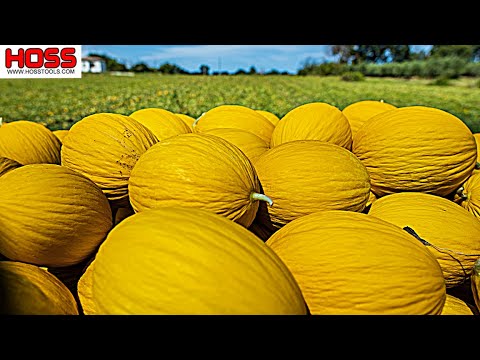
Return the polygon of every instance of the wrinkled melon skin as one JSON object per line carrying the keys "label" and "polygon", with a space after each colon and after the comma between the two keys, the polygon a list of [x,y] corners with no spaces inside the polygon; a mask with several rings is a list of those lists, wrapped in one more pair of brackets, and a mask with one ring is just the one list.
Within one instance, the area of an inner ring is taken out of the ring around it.
{"label": "wrinkled melon skin", "polygon": [[383,112],[367,120],[354,137],[352,151],[365,165],[371,177],[372,191],[379,197],[397,192],[406,191],[424,192],[442,196],[446,196],[459,187],[473,172],[477,159],[477,151],[474,136],[468,127],[457,117],[445,111],[435,108],[420,106],[409,106]]}
{"label": "wrinkled melon skin", "polygon": [[244,153],[234,145],[223,139],[213,135],[193,133],[180,135],[162,141],[153,146],[141,156],[132,171],[129,181],[128,189],[130,196],[130,201],[135,213],[154,208],[172,206],[193,207],[206,209],[223,216],[246,227],[252,223],[257,211],[259,201],[251,199],[251,193],[259,193],[260,186],[255,169]]}
{"label": "wrinkled melon skin", "polygon": [[276,126],[273,132],[270,144],[271,148],[290,141],[299,140],[318,140],[328,142],[345,148],[351,150],[352,140],[350,125],[346,117],[343,115],[341,110],[334,106],[323,102],[315,102],[301,105],[289,111]]}
{"label": "wrinkled melon skin", "polygon": [[181,134],[191,133],[192,131],[186,123],[175,114],[165,109],[159,108],[145,108],[136,111],[130,114],[129,117],[133,118],[152,131],[159,141]]}
{"label": "wrinkled melon skin", "polygon": [[452,295],[448,294],[447,293],[445,303],[441,313],[441,315],[474,315],[474,314],[468,305],[462,300]]}
{"label": "wrinkled melon skin", "polygon": [[92,254],[104,239],[112,226],[112,215],[108,200],[98,186],[80,173],[60,165],[50,164],[30,164],[15,169],[0,177],[0,213],[0,252],[9,259],[49,267],[61,267],[77,264]]}
{"label": "wrinkled melon skin", "polygon": [[3,157],[0,156],[0,176],[1,176],[12,170],[22,166],[23,165],[11,159]]}
{"label": "wrinkled melon skin", "polygon": [[81,308],[84,315],[95,315],[96,313],[95,304],[92,297],[92,277],[95,260],[94,258],[87,266],[85,270],[79,279],[77,285],[77,293]]}
{"label": "wrinkled melon skin", "polygon": [[475,139],[477,148],[477,162],[480,162],[480,133],[474,133],[473,135]]}
{"label": "wrinkled melon skin", "polygon": [[261,315],[266,314],[307,315],[306,305],[298,285],[285,265],[268,246],[242,226],[208,210],[192,208],[166,207],[137,213],[126,219],[112,230],[100,247],[93,263],[91,278],[91,297],[93,304],[88,306],[97,314],[233,315]]}
{"label": "wrinkled melon skin", "polygon": [[458,204],[474,215],[478,219],[480,219],[480,170],[474,170],[470,177],[466,180],[454,195],[454,202]]}
{"label": "wrinkled melon skin", "polygon": [[269,223],[265,225],[278,229],[294,219],[322,210],[348,210],[361,212],[365,209],[370,193],[370,185],[369,176],[364,165],[351,152],[340,146],[319,140],[297,140],[281,144],[269,150],[257,159],[255,166],[263,191],[273,202],[273,206],[260,208],[258,212],[267,211],[267,214],[259,213],[258,218]]}
{"label": "wrinkled melon skin", "polygon": [[418,241],[403,230],[394,225],[364,213],[338,210],[329,210],[311,214],[295,220],[273,234],[266,242],[290,269],[300,287],[311,314],[324,315],[431,315],[440,314],[444,305],[446,294],[446,288],[441,269],[434,256]]}
{"label": "wrinkled melon skin", "polygon": [[472,273],[471,278],[471,288],[476,307],[480,312],[480,256],[475,262],[474,264]]}
{"label": "wrinkled melon skin", "polygon": [[267,118],[256,111],[248,107],[239,105],[220,105],[209,110],[201,115],[195,122],[193,126],[196,133],[202,133],[209,129],[218,128],[236,128],[252,132],[269,144],[275,127]]}
{"label": "wrinkled melon skin", "polygon": [[258,157],[264,153],[269,149],[269,144],[268,144],[256,135],[248,131],[243,130],[239,129],[229,128],[216,128],[205,131],[204,133],[214,135],[224,139],[228,141],[232,144],[236,146],[248,157],[250,161],[254,164]]}
{"label": "wrinkled melon skin", "polygon": [[352,139],[360,127],[369,119],[374,116],[386,111],[396,109],[397,107],[388,103],[380,101],[372,100],[363,100],[351,104],[344,108],[342,112],[349,121],[352,133]]}
{"label": "wrinkled melon skin", "polygon": [[128,180],[131,172],[136,162],[144,152],[159,141],[153,133],[133,118],[119,114],[99,113],[85,117],[73,125],[69,131],[69,135],[64,140],[61,151],[62,159],[62,165],[79,172],[86,176],[98,185],[113,204],[120,207],[128,205]]}
{"label": "wrinkled melon skin", "polygon": [[0,156],[8,158],[24,165],[31,164],[60,164],[61,160],[61,142],[45,125],[31,121],[23,120],[13,121],[14,122],[0,124]]}
{"label": "wrinkled melon skin", "polygon": [[75,299],[73,295],[61,281],[47,271],[35,265],[13,261],[0,261],[0,282],[1,286],[0,307],[0,314],[5,315],[79,315],[78,307]]}
{"label": "wrinkled melon skin", "polygon": [[447,288],[454,287],[460,285],[470,277],[473,265],[477,257],[480,257],[480,221],[465,209],[446,198],[430,194],[409,192],[388,195],[376,200],[372,205],[369,211],[369,215],[382,219],[403,228],[407,226],[414,230],[419,237],[431,245],[424,245],[435,256],[442,268]]}

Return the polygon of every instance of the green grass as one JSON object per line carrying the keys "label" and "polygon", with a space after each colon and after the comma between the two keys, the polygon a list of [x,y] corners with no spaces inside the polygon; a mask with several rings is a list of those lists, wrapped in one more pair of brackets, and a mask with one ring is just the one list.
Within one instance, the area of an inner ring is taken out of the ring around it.
{"label": "green grass", "polygon": [[158,107],[177,113],[183,113],[196,118],[209,109],[222,104],[236,104],[269,111],[281,117],[297,106],[311,102],[325,102],[342,109],[351,103],[363,100],[382,100],[398,107],[418,105],[434,107],[450,112],[465,122],[473,132],[480,132],[480,88],[475,85],[475,79],[464,79],[452,80],[449,86],[431,86],[431,81],[421,80],[408,80],[388,78],[367,78],[361,82],[346,82],[337,77],[261,76],[202,76],[182,75],[164,76],[157,74],[138,74],[133,77],[119,77],[106,74],[84,74],[81,79],[0,79],[0,117],[7,122],[17,120],[30,120],[40,122],[46,125],[52,130],[69,128],[75,122],[91,114],[102,112],[118,113],[127,115],[141,108]]}

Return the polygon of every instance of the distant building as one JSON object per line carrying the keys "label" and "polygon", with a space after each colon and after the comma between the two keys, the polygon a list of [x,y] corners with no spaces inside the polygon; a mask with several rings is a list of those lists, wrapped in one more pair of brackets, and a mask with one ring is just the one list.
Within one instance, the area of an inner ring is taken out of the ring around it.
{"label": "distant building", "polygon": [[99,57],[88,56],[86,57],[82,57],[81,62],[82,60],[82,72],[87,73],[101,73],[106,72],[107,69],[106,65],[106,61],[104,59]]}

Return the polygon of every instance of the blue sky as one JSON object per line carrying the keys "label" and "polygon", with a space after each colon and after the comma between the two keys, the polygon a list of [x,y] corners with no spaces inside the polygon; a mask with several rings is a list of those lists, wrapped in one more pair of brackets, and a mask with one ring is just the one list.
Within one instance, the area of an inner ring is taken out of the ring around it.
{"label": "blue sky", "polygon": [[[128,66],[143,62],[152,67],[157,68],[165,62],[177,65],[190,72],[199,71],[200,65],[206,65],[210,67],[210,71],[225,71],[232,73],[240,69],[248,71],[252,65],[259,72],[267,72],[272,70],[285,71],[295,74],[309,58],[318,62],[335,60],[330,53],[330,45],[82,45],[82,55],[84,56],[90,53],[97,53],[109,56]],[[429,50],[431,45],[411,45],[414,51],[421,49]]]}

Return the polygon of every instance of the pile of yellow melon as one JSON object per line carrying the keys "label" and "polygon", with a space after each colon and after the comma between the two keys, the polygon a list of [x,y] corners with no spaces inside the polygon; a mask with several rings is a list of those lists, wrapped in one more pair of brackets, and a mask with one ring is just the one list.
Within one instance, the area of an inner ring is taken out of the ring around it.
{"label": "pile of yellow melon", "polygon": [[128,314],[254,314],[325,315],[329,314],[480,315],[480,199],[479,140],[459,118],[445,111],[425,106],[397,107],[382,101],[367,100],[354,103],[341,110],[324,102],[303,103],[280,118],[270,112],[238,105],[221,105],[208,110],[196,119],[159,108],[145,108],[128,115],[100,112],[79,120],[69,130],[53,131],[34,121],[20,120],[0,123],[0,280],[4,289],[0,302],[1,314],[52,314],[75,315]]}

